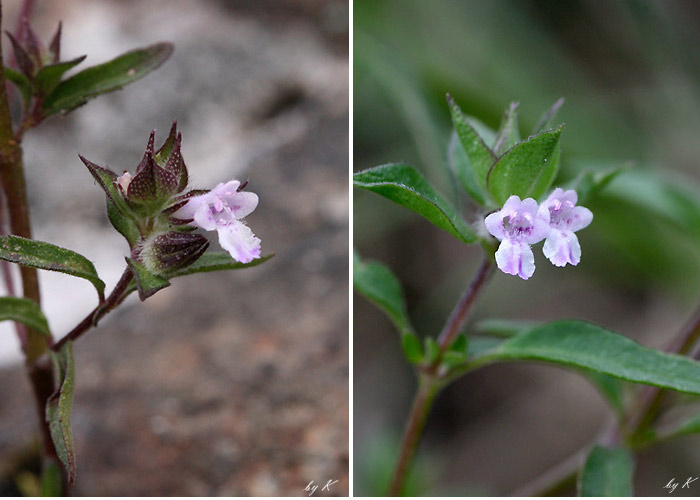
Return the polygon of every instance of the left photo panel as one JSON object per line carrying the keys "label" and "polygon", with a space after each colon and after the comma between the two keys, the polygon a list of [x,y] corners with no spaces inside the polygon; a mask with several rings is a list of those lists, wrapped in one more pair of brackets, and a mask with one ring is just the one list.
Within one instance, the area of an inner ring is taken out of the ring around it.
{"label": "left photo panel", "polygon": [[349,0],[224,2],[214,1],[41,2],[0,0],[2,79],[0,90],[0,496],[349,496]]}

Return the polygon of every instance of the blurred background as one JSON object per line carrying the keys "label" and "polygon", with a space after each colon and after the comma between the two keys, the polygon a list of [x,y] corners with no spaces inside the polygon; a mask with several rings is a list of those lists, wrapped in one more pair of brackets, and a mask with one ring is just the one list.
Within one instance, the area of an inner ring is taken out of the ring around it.
{"label": "blurred background", "polygon": [[[89,54],[78,70],[110,59],[131,49],[165,40],[175,42],[175,53],[159,70],[122,90],[99,98],[64,118],[52,118],[25,137],[25,158],[35,237],[78,251],[91,259],[110,290],[121,274],[128,245],[108,224],[103,193],[78,159],[78,154],[116,171],[134,170],[143,154],[150,130],[157,129],[157,144],[165,140],[172,121],[177,118],[192,187],[209,188],[232,178],[250,181],[248,189],[261,197],[258,209],[246,219],[262,243],[263,254],[276,253],[274,259],[254,269],[184,277],[142,304],[133,296],[75,346],[77,373],[72,421],[78,468],[76,496],[302,495],[305,485],[336,480],[330,494],[348,494],[348,4],[347,0],[114,1],[34,1],[33,24],[41,39],[48,43],[60,19],[63,23],[62,55],[66,59]],[[0,337],[0,491],[4,494],[31,493],[33,477],[23,472],[34,466],[32,451],[36,430],[35,412],[11,326]],[[95,295],[89,283],[57,273],[39,272],[46,312],[55,336],[62,336],[95,306]],[[21,2],[4,0],[4,29],[13,30]],[[218,250],[216,234],[208,233],[213,249]]]}
{"label": "blurred background", "polygon": [[[567,124],[562,137],[562,167],[557,185],[572,179],[584,168],[603,169],[631,162],[632,167],[586,204],[596,214],[592,225],[579,234],[583,252],[580,266],[555,269],[535,250],[537,272],[527,281],[498,272],[475,309],[471,323],[491,317],[543,321],[573,317],[598,323],[655,348],[663,348],[687,320],[700,296],[700,143],[697,139],[700,127],[700,4],[692,1],[592,1],[502,0],[485,1],[355,0],[354,9],[354,171],[401,160],[415,166],[473,222],[478,218],[465,195],[460,197],[445,162],[451,124],[444,96],[449,91],[465,112],[495,129],[510,101],[520,101],[521,135],[526,138],[541,114],[560,97],[567,99],[556,120]],[[593,439],[613,414],[596,390],[580,376],[551,366],[532,364],[499,364],[477,371],[452,384],[438,399],[427,426],[410,492],[415,494],[506,495],[570,456]],[[481,248],[468,247],[409,211],[374,194],[355,189],[354,194],[354,243],[361,256],[385,262],[402,281],[412,322],[423,335],[436,335],[481,261]],[[396,332],[382,313],[356,293],[354,300],[354,458],[355,495],[385,494],[416,379],[403,359]],[[640,454],[635,486],[637,495],[660,495],[671,478],[697,477],[700,466],[700,437],[690,437],[659,446]],[[696,495],[697,491],[679,489],[674,493]]]}

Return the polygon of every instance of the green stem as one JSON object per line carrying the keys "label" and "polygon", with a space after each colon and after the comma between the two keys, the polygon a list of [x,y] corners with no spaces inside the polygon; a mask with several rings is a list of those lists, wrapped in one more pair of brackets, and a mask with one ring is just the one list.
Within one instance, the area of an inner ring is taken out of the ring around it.
{"label": "green stem", "polygon": [[432,404],[440,388],[440,384],[433,378],[422,374],[419,379],[419,386],[409,415],[401,445],[399,456],[393,476],[388,496],[397,496],[402,495],[410,467],[414,457]]}

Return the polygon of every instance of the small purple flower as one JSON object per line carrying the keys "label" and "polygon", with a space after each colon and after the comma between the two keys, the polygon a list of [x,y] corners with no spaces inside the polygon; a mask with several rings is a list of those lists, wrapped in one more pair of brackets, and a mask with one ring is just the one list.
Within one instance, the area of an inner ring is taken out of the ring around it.
{"label": "small purple flower", "polygon": [[543,248],[544,255],[556,266],[562,267],[568,264],[577,265],[580,261],[581,249],[575,232],[588,226],[593,218],[592,212],[585,207],[577,206],[577,193],[573,190],[566,191],[557,187],[548,198],[540,205],[549,212],[551,229]]}
{"label": "small purple flower", "polygon": [[534,256],[530,246],[546,238],[550,230],[548,210],[539,207],[534,199],[530,198],[521,201],[518,196],[513,195],[505,203],[502,209],[486,217],[485,224],[487,230],[501,242],[495,256],[498,268],[505,273],[519,276],[523,279],[527,279],[533,275],[535,269]]}
{"label": "small purple flower", "polygon": [[193,220],[196,225],[208,231],[217,230],[221,246],[236,260],[243,263],[247,263],[260,257],[260,239],[255,236],[251,230],[241,219],[254,211],[258,204],[258,196],[254,193],[239,191],[240,181],[233,180],[226,183],[221,183],[207,193],[189,198],[186,204],[171,215],[175,218]]}

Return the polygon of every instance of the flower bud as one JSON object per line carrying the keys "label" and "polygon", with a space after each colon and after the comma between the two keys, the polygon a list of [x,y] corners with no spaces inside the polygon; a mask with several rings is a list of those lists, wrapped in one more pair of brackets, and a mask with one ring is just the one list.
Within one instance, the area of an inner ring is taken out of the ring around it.
{"label": "flower bud", "polygon": [[144,242],[137,252],[137,258],[147,269],[155,274],[165,274],[190,265],[196,261],[206,250],[209,245],[208,240],[200,234],[170,231],[156,236]]}

